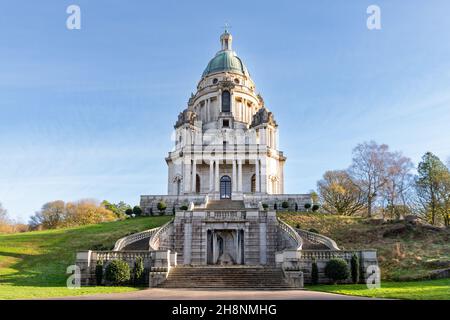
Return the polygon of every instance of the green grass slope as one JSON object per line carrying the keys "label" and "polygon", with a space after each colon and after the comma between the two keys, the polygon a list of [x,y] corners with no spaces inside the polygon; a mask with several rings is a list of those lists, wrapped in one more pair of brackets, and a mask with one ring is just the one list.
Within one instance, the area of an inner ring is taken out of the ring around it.
{"label": "green grass slope", "polygon": [[14,234],[0,234],[0,299],[32,298],[57,296],[76,295],[92,293],[119,292],[134,290],[133,288],[117,288],[99,287],[76,289],[66,289],[67,276],[65,273],[68,266],[74,264],[76,252],[93,248],[102,249],[111,249],[116,241],[123,236],[159,226],[170,220],[171,217],[163,216],[156,217],[143,217],[118,221],[72,228]]}
{"label": "green grass slope", "polygon": [[335,240],[341,249],[376,249],[378,253],[378,258],[383,280],[398,281],[425,280],[436,270],[450,267],[450,230],[431,228],[420,225],[412,225],[401,222],[395,222],[383,223],[379,221],[361,218],[310,213],[279,213],[279,217],[294,227],[298,224],[303,230],[313,228]]}

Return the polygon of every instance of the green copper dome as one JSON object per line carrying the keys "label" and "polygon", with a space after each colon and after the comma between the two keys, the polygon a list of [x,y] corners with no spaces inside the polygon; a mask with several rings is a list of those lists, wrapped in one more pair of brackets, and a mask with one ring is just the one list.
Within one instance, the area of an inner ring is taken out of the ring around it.
{"label": "green copper dome", "polygon": [[233,72],[245,75],[249,75],[248,71],[241,59],[237,56],[235,52],[230,50],[223,50],[218,52],[215,56],[208,64],[206,68],[203,73],[202,77],[203,77],[216,72],[223,72],[227,71],[229,72]]}

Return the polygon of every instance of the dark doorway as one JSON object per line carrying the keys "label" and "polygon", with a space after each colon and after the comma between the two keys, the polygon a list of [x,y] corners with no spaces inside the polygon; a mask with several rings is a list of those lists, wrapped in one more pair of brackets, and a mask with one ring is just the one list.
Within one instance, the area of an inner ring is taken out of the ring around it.
{"label": "dark doorway", "polygon": [[231,178],[228,176],[223,176],[220,180],[220,198],[223,199],[231,199]]}

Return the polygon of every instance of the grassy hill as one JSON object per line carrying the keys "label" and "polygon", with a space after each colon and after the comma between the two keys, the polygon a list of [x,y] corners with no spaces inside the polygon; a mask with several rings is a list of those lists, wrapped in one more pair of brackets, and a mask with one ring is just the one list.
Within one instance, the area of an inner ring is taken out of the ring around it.
{"label": "grassy hill", "polygon": [[123,236],[159,226],[168,221],[171,217],[163,216],[159,217],[143,217],[118,221],[72,228],[14,234],[0,234],[0,299],[30,298],[55,296],[76,295],[89,293],[120,292],[135,290],[134,288],[119,288],[97,287],[72,290],[66,288],[67,275],[65,273],[68,266],[74,264],[76,251],[91,249],[112,249],[115,241]]}
{"label": "grassy hill", "polygon": [[450,230],[432,228],[421,225],[411,225],[404,222],[385,222],[361,218],[320,214],[292,213],[279,213],[279,217],[294,227],[298,225],[303,229],[313,228],[321,233],[334,239],[341,249],[376,249],[378,253],[378,258],[383,280],[404,281],[429,279],[429,274],[435,270],[450,267]]}

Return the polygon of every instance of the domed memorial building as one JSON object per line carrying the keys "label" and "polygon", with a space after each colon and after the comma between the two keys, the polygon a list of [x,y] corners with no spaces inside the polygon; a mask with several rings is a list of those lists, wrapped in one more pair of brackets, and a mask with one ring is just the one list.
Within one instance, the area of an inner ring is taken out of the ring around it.
{"label": "domed memorial building", "polygon": [[253,207],[263,203],[271,207],[278,206],[287,201],[292,209],[299,208],[311,200],[309,195],[284,195],[284,166],[287,158],[278,148],[278,125],[272,112],[268,110],[261,95],[256,92],[255,85],[244,63],[232,49],[232,35],[226,31],[220,37],[221,49],[208,63],[197,86],[197,91],[190,98],[186,107],[178,116],[175,126],[175,146],[166,159],[168,167],[168,196],[141,196],[141,206],[147,214],[156,213],[158,202],[165,201],[168,210],[177,210],[180,206],[192,203],[199,205],[208,200],[213,201],[224,200],[224,206],[232,201],[243,201],[246,207]]}
{"label": "domed memorial building", "polygon": [[167,240],[167,248],[177,252],[179,263],[190,264],[261,264],[274,263],[275,259],[277,222],[274,209],[281,208],[283,202],[295,210],[310,202],[310,196],[300,194],[290,195],[284,194],[284,165],[287,159],[278,148],[278,125],[272,112],[268,110],[261,95],[256,92],[255,85],[244,63],[232,49],[232,35],[226,30],[220,37],[221,48],[207,65],[197,85],[197,92],[191,95],[186,107],[178,116],[175,126],[175,146],[166,159],[168,167],[168,195],[141,195],[141,206],[146,214],[159,214],[158,203],[167,205],[166,212],[175,213],[171,241]]}
{"label": "domed memorial building", "polygon": [[178,116],[175,126],[175,146],[165,159],[168,166],[168,195],[142,195],[140,203],[145,215],[173,214],[174,218],[163,226],[127,236],[118,240],[113,251],[94,251],[78,252],[76,265],[80,268],[83,286],[95,284],[96,267],[100,260],[102,267],[114,259],[126,260],[132,269],[137,258],[141,258],[148,273],[148,286],[210,288],[264,288],[301,287],[303,282],[311,282],[312,265],[316,261],[323,284],[328,281],[323,275],[326,262],[334,258],[343,258],[349,265],[353,255],[359,256],[363,279],[372,274],[365,269],[377,265],[375,250],[343,251],[328,237],[290,226],[276,217],[276,210],[302,210],[305,204],[312,202],[309,194],[284,194],[284,166],[287,158],[278,148],[278,125],[272,112],[268,110],[261,95],[256,93],[254,83],[245,65],[232,49],[232,35],[226,31],[220,37],[221,49],[208,63],[197,86],[197,91],[189,99],[186,107]]}

